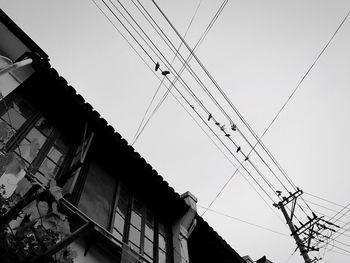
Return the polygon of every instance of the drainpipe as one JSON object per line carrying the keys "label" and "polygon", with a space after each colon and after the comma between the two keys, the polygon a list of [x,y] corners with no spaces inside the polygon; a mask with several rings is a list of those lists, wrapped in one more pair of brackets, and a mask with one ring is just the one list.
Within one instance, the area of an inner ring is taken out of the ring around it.
{"label": "drainpipe", "polygon": [[189,237],[194,229],[196,225],[196,221],[195,217],[197,213],[197,209],[196,202],[197,204],[197,199],[191,192],[187,192],[183,194],[182,193],[181,197],[186,203],[190,207],[187,211],[182,217],[181,219],[176,222],[173,226],[173,249],[174,263],[189,263],[189,259],[188,246],[187,242]]}

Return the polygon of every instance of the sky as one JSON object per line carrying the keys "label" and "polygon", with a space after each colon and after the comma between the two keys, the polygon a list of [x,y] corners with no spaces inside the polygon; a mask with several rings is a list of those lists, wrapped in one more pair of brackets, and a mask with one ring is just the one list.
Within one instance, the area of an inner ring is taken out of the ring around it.
{"label": "sky", "polygon": [[[264,191],[266,190],[276,203],[277,197],[251,165],[247,162],[242,163],[253,176],[251,178],[242,167],[234,174],[239,163],[221,145],[219,150],[202,130],[209,132],[204,123],[214,130],[239,160],[243,160],[235,148],[206,114],[179,83],[175,85],[194,108],[193,110],[173,87],[172,92],[182,104],[169,95],[154,115],[133,146],[179,194],[190,190],[198,199],[198,213],[203,213],[203,208],[208,206],[233,174],[232,178],[203,217],[240,255],[248,255],[255,260],[265,255],[272,261],[277,263],[297,263],[303,261],[298,252],[293,254],[296,247],[280,211],[274,207]],[[195,54],[258,136],[263,133],[306,73],[350,9],[350,2],[346,0],[298,0],[292,1],[260,0],[229,1]],[[162,70],[168,69],[164,60],[172,61],[174,55],[130,1],[121,1],[164,56],[160,59],[143,44],[151,57],[146,56],[113,16],[108,14],[111,20],[146,61],[147,66],[95,5],[93,1],[43,0],[24,1],[14,0],[0,0],[0,6],[50,57],[51,64],[130,144],[162,76],[153,70],[155,62],[159,61]],[[311,70],[262,140],[294,184],[304,191],[303,197],[313,210],[332,217],[338,211],[349,203],[350,125],[350,90],[348,86],[350,82],[350,21],[346,20],[328,47]],[[190,47],[194,47],[222,2],[217,0],[158,0],[158,4],[182,36],[184,35],[196,9],[200,5],[186,36],[186,41]],[[246,154],[251,149],[239,134],[233,132],[227,119],[206,96],[188,72],[184,71],[182,78],[225,129]],[[192,59],[189,65],[252,144],[257,142],[220,94],[196,61]],[[344,235],[329,243],[327,249],[311,255],[323,257],[320,262],[348,262],[350,254],[350,238]],[[149,0],[141,0],[144,6],[176,47],[182,42]],[[249,159],[284,196],[289,194],[259,158],[253,152]],[[284,184],[289,185],[265,153],[257,146],[258,151]],[[179,52],[185,59],[190,53],[183,44]],[[350,221],[346,215],[337,221],[341,227]],[[96,0],[97,5],[107,13],[102,1]],[[182,65],[175,59],[174,67],[177,71]],[[175,75],[174,70],[168,66],[171,80]],[[336,203],[332,204],[314,196],[320,197]],[[163,95],[167,88],[161,86],[160,90]],[[203,119],[204,124],[195,113],[195,109]],[[200,123],[199,127],[188,112]],[[210,138],[219,143],[211,133]],[[263,188],[255,184],[255,178]],[[159,94],[154,102],[161,100]],[[301,199],[299,204],[305,206]],[[303,216],[301,209],[298,215]]]}

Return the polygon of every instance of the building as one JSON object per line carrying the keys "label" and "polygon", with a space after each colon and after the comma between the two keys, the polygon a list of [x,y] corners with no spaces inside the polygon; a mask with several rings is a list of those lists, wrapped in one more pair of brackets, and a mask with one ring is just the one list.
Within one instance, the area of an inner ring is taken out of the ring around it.
{"label": "building", "polygon": [[[69,262],[67,255],[71,252],[75,262],[135,262],[180,263],[221,262],[243,263],[244,261],[196,212],[196,198],[189,192],[179,195],[163,179],[79,94],[50,66],[48,55],[27,36],[4,12],[0,11],[0,86],[3,99],[0,102],[0,153],[1,173],[0,182],[4,187],[4,196],[24,211],[20,220],[10,213],[13,209],[7,210],[0,221],[0,225],[7,224],[18,232],[14,234],[22,240],[29,239],[35,243],[30,251],[23,254],[21,259],[26,262]],[[18,256],[11,254],[6,261],[11,262],[10,258]],[[6,253],[0,245],[0,255]],[[60,254],[68,245],[70,249]],[[33,204],[32,209],[26,208]],[[70,229],[68,233],[67,223]]]}
{"label": "building", "polygon": [[253,259],[249,256],[247,255],[242,257],[245,261],[247,263],[254,263]]}
{"label": "building", "polygon": [[274,263],[270,261],[266,258],[266,256],[261,257],[261,258],[256,261],[253,261],[250,256],[246,255],[248,256],[243,256],[242,258],[244,259],[246,263],[255,263],[253,262],[260,263]]}
{"label": "building", "polygon": [[256,262],[259,263],[273,263],[271,261],[266,258],[266,256],[263,256],[263,257],[257,260]]}

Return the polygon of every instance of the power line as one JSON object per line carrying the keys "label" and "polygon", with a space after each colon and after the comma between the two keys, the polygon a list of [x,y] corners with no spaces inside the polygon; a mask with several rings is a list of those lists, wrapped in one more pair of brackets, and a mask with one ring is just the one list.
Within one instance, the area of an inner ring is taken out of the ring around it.
{"label": "power line", "polygon": [[[131,33],[127,30],[129,33],[129,34]],[[135,41],[137,42],[139,41],[136,41],[136,38]],[[147,53],[145,50],[144,51]],[[159,50],[159,52],[160,52],[160,51]],[[154,62],[154,61],[153,60],[153,62]]]}
{"label": "power line", "polygon": [[[325,206],[314,202],[309,200],[304,200],[311,204],[321,207],[330,211],[338,213],[337,214],[338,216],[338,214],[348,217],[350,217],[350,216],[345,213],[340,213],[343,211],[338,211]],[[332,219],[336,216],[334,216],[330,219]]]}
{"label": "power line", "polygon": [[339,30],[342,26],[348,17],[350,13],[350,11],[349,11],[340,24],[327,43],[318,55],[312,64],[303,76],[293,91],[282,106],[270,123],[264,131],[257,142],[255,143],[254,148],[255,148],[257,144],[258,144],[268,131],[279,116],[288,103],[294,95],[301,85],[310,72],[317,62],[329,45],[336,35]]}
{"label": "power line", "polygon": [[[272,201],[273,201],[269,195],[267,193],[249,172],[246,168],[245,169],[252,178],[259,186]],[[141,47],[144,51],[145,52],[149,55],[147,52],[136,39],[131,33],[130,30],[127,30],[127,31]],[[177,88],[177,90],[179,93],[188,104],[190,105],[187,99],[184,97],[183,96],[179,91]],[[149,46],[149,44],[144,40],[146,39],[142,38],[145,42],[151,49],[154,53],[156,52]],[[123,27],[127,29],[120,19],[117,20],[123,25]],[[136,33],[137,33],[140,35],[134,27],[132,26]],[[206,123],[198,114],[198,112],[196,112],[199,117],[201,118],[204,123]],[[231,151],[230,152],[237,161],[239,160],[233,155]],[[261,173],[258,171],[256,167],[254,167],[259,173],[262,177],[263,177]],[[116,16],[110,8],[108,7],[112,13]],[[123,16],[127,21],[130,25],[131,25],[129,21]],[[217,136],[213,130],[211,129],[215,136]],[[185,84],[182,85],[186,85],[187,84],[183,82],[185,81],[181,81]],[[228,149],[226,145],[224,143],[224,146]],[[153,46],[155,44],[150,40],[152,42]],[[107,4],[104,1],[105,5]],[[160,52],[157,48],[158,52]],[[166,60],[166,58],[162,57]],[[269,183],[267,182],[266,182],[267,184]],[[119,9],[118,10],[120,13]],[[153,59],[152,61],[154,62]],[[223,143],[221,140],[220,141]],[[265,180],[264,177],[263,179]],[[204,106],[203,104],[202,106]],[[273,188],[272,190],[274,190]]]}
{"label": "power line", "polygon": [[[119,0],[118,1],[118,2],[122,7],[131,19],[133,20],[136,25],[151,43],[155,49],[156,49],[171,68],[171,69],[175,71],[167,60],[157,47],[149,37],[140,26],[126,9],[120,2]],[[199,99],[193,92],[183,79],[177,73],[177,75],[180,80],[182,84],[190,94],[200,105],[204,111],[208,114],[210,114],[208,110]],[[140,34],[135,28],[121,12],[116,6],[113,2],[112,4],[119,14],[123,16],[123,17],[134,30],[142,39],[147,45],[156,55],[159,59],[161,59],[158,55],[142,36]],[[258,171],[259,174],[271,189],[275,192],[275,190],[259,170],[254,165],[254,169]],[[121,24],[122,23],[121,21],[116,15],[110,8],[108,5],[109,9],[118,20]],[[135,39],[135,38],[131,33],[130,30],[127,30],[129,34],[131,34],[133,38]],[[190,106],[190,104],[187,99],[186,100],[180,92],[182,96],[187,102]],[[205,122],[202,117],[200,117],[204,123],[206,123]],[[126,27],[123,23],[123,27],[126,28]],[[103,1],[105,5],[107,4]],[[136,42],[140,45],[138,41]],[[241,153],[245,156],[242,152],[241,150]],[[143,50],[145,51],[144,47]],[[154,61],[153,58],[152,61]],[[236,158],[234,155],[233,156]]]}
{"label": "power line", "polygon": [[[136,24],[145,35],[152,44],[157,50],[159,53],[160,51],[159,50],[154,44],[150,38],[149,40],[149,38],[138,24],[130,14],[120,2],[121,1],[118,1],[126,12],[127,12],[130,17]],[[186,85],[187,89],[190,93],[206,112],[208,113],[208,111],[206,108],[200,101],[187,85],[188,84],[184,83]],[[250,163],[259,174],[274,192],[276,191],[276,189],[272,187],[272,186],[266,179],[262,173],[257,169],[251,161]],[[206,91],[208,91],[207,90],[201,81],[195,73],[193,72],[199,82],[202,83],[202,87],[204,87]],[[208,95],[215,101],[216,105],[220,107],[220,106],[214,98],[207,92]],[[184,39],[181,37],[182,42],[185,43]],[[122,15],[118,9],[117,9],[120,14]],[[163,57],[165,60],[167,59],[163,56]],[[123,15],[124,19],[127,19],[124,17]],[[133,29],[136,31],[134,27]],[[179,75],[177,76],[181,78]],[[116,8],[115,4],[114,7]],[[129,22],[128,23],[131,25]],[[278,180],[277,176],[276,177]]]}
{"label": "power line", "polygon": [[[159,91],[165,77],[163,77],[156,90],[145,112],[141,121],[135,134],[133,143],[131,144],[133,145],[135,144],[140,135],[138,135],[139,132],[148,112],[155,98]],[[201,5],[203,0],[200,0],[190,21],[184,34],[184,39],[185,39],[190,28],[198,12],[199,8]],[[181,42],[178,47],[176,51],[176,53],[173,58],[171,63],[172,65],[174,61],[178,54],[180,49],[183,44],[183,42]],[[132,3],[136,6],[138,10],[142,13],[142,12],[140,9],[133,0],[132,1]],[[148,122],[148,120],[147,122],[144,126],[145,128]],[[140,133],[141,134],[144,129],[143,127],[142,130]],[[152,112],[152,116],[155,112]]]}
{"label": "power line", "polygon": [[[321,56],[332,40],[346,19],[348,15],[347,15],[334,34],[327,44],[316,59],[309,69],[305,74],[297,86],[292,94],[288,99],[281,109],[264,132],[260,138],[257,138],[257,142],[256,143],[252,148],[252,150],[254,150],[257,144],[260,143],[262,138],[270,128],[284,108],[301,84]],[[219,86],[218,86],[216,82],[211,76],[208,71],[204,68],[198,58],[194,55],[194,56],[203,69],[208,75],[216,86],[238,115],[248,128],[254,136],[255,137],[257,136],[256,135],[238,112],[232,103],[229,99],[226,94],[225,95]],[[167,17],[154,0],[152,0],[152,1],[173,29],[178,35],[181,40],[181,35],[180,35]],[[281,167],[282,166],[276,164],[281,171],[290,183],[295,187],[288,176],[284,173],[284,170],[280,169]],[[188,48],[190,50],[189,46],[184,42],[185,44]],[[276,163],[274,158],[270,158]],[[270,155],[269,151],[267,155]],[[305,202],[307,206],[309,205]],[[263,148],[265,148],[264,145]]]}
{"label": "power line", "polygon": [[247,221],[230,215],[214,210],[201,205],[196,205],[199,207],[206,210],[222,216],[238,221],[252,226],[257,227],[261,229],[263,229],[274,233],[277,234],[288,237],[290,236],[288,235],[275,230],[253,223]]}
{"label": "power line", "polygon": [[[228,116],[224,110],[222,109],[220,105],[210,93],[205,87],[204,85],[199,78],[197,77],[200,82],[202,83],[201,86],[206,90],[208,95],[222,111],[227,117],[228,117]],[[180,38],[183,43],[187,46],[188,46],[184,39],[179,35]],[[195,58],[196,58],[195,54],[194,54],[192,49],[191,51],[191,55],[192,53]],[[177,33],[178,34],[177,30],[173,27],[174,29]],[[207,111],[209,110],[205,109],[206,112],[209,112]],[[275,191],[275,188],[274,190],[272,186],[272,190]],[[259,174],[262,176],[264,175]],[[268,181],[267,184],[269,185]],[[169,23],[171,23],[170,20]],[[254,167],[255,169],[257,168],[255,167]],[[153,2],[155,3],[154,0]],[[160,11],[162,12],[161,9]],[[252,162],[251,164],[253,165]],[[265,178],[264,180],[266,181]],[[164,13],[163,15],[165,15]],[[271,188],[271,185],[270,186]]]}
{"label": "power line", "polygon": [[136,49],[131,43],[123,34],[115,25],[113,22],[107,15],[100,7],[96,2],[95,0],[91,0],[94,4],[100,11],[104,16],[110,23],[114,28],[123,38],[133,50],[144,63],[152,72],[159,80],[159,77],[153,71],[153,70],[146,61]]}
{"label": "power line", "polygon": [[295,250],[287,259],[285,262],[286,263],[288,263],[295,254],[297,250]]}
{"label": "power line", "polygon": [[[230,104],[237,114],[245,124],[247,124],[243,118],[234,106],[230,101],[226,95],[227,94],[224,94],[222,90],[217,83],[210,74],[198,58],[194,53],[193,55],[194,57],[212,81],[224,97]],[[152,1],[157,8],[173,29],[184,43],[189,50],[193,53],[191,49],[186,42],[181,37],[181,36],[164,13],[157,4],[154,0],[152,0]],[[230,122],[232,121],[229,117],[225,112],[223,112],[226,117],[229,118]],[[220,105],[218,104],[217,106],[222,109]],[[249,125],[245,125],[248,127],[249,129]],[[209,97],[211,96],[208,93]],[[253,132],[252,132],[253,134],[255,133]]]}
{"label": "power line", "polygon": [[[205,30],[193,49],[193,52],[198,48],[205,38],[214,24],[217,19],[226,5],[227,4],[227,0],[223,1],[223,2]],[[165,100],[169,93],[169,91],[166,91],[162,98],[144,125],[142,129],[142,132],[146,126]],[[181,68],[177,74],[180,76],[192,58],[192,53],[191,53],[182,64]],[[152,21],[154,22],[159,29],[167,39],[169,41],[170,41],[166,36],[162,30],[144,7],[140,1],[138,1],[139,3]],[[178,78],[174,76],[174,79],[171,85],[175,84]],[[145,15],[144,15],[147,21],[154,27],[153,25]],[[174,58],[178,55],[178,50],[174,57]],[[180,46],[184,43],[183,42],[182,40]],[[160,33],[155,29],[157,31],[158,35]],[[160,89],[157,89],[157,93],[158,91]],[[187,32],[188,31],[186,31],[185,36]],[[162,39],[164,40],[163,36]],[[198,6],[197,9],[198,11]]]}
{"label": "power line", "polygon": [[334,205],[344,208],[346,206],[342,205],[341,205],[329,200],[315,195],[307,192],[303,192],[306,194],[319,199]]}
{"label": "power line", "polygon": [[[329,219],[333,216],[330,216],[330,215],[323,212],[321,212],[318,210],[313,210],[313,212],[314,212],[318,215],[320,215],[326,217],[328,219]],[[305,206],[301,205],[303,208],[308,209],[310,209]],[[343,221],[338,221],[338,222],[342,223],[346,223]],[[322,207],[324,206],[320,205],[318,206]]]}
{"label": "power line", "polygon": [[[250,161],[249,162],[253,167],[259,174],[270,188],[275,192],[276,192],[276,190],[268,181],[255,165]],[[134,20],[134,21],[144,34],[145,34],[142,29],[137,23],[130,15],[127,11],[128,15]],[[206,111],[208,112],[206,108],[205,108],[203,104],[201,104],[202,108]],[[195,97],[198,103],[201,103],[198,98]],[[191,90],[190,93],[193,97],[195,96]],[[154,43],[146,36],[152,43],[154,46]],[[159,52],[160,52],[156,47],[155,47],[158,51]],[[124,15],[123,17],[126,19]],[[133,29],[136,31],[134,27]],[[164,57],[164,56],[162,57],[166,60]],[[233,177],[232,175],[231,179]],[[123,8],[125,9],[124,6]],[[118,11],[120,12],[119,9]],[[130,24],[128,21],[127,22]],[[243,155],[246,157],[244,154]],[[277,176],[276,178],[278,179]],[[124,10],[126,11],[128,10]],[[237,146],[236,144],[235,146]],[[282,182],[281,184],[283,184]],[[185,84],[186,86],[186,83]]]}
{"label": "power line", "polygon": [[[259,174],[271,189],[275,192],[276,192],[276,189],[268,182],[264,176],[251,161],[249,162],[253,167]],[[192,97],[194,95],[191,91],[192,95],[191,93]],[[203,106],[205,105],[201,104],[202,108],[203,108]],[[197,102],[201,103],[200,102],[200,100],[199,102],[197,98]],[[206,107],[205,109],[204,107],[205,111],[207,111]],[[280,182],[282,185],[284,184],[280,181]],[[129,13],[129,16],[133,19],[130,15]],[[144,31],[141,29],[140,27],[141,31]],[[220,106],[219,104],[216,105]],[[150,38],[149,40],[151,41]],[[158,48],[157,50],[159,51]],[[233,177],[232,175],[231,178]],[[277,176],[276,177],[278,180]],[[227,184],[224,186],[225,187]],[[200,79],[199,80],[200,82]]]}

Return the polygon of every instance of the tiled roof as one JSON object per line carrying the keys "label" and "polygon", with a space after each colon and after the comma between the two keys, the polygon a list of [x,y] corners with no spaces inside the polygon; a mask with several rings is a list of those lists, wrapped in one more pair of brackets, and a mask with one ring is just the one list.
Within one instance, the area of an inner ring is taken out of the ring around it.
{"label": "tiled roof", "polygon": [[[68,85],[67,81],[62,77],[60,77],[56,70],[51,67],[49,71],[54,77],[58,78],[62,85],[64,87],[86,112],[92,115],[94,120],[100,124],[107,132],[111,134],[118,143],[138,162],[144,167],[144,169],[148,170],[152,177],[166,189],[177,201],[182,202],[187,206],[180,196],[164,179],[138,152],[136,152],[134,148],[128,144],[128,142],[110,125],[108,123],[90,104],[86,102],[82,96],[76,92],[76,91],[73,87]],[[224,247],[226,251],[232,254],[236,258],[237,262],[244,262],[237,252],[200,216],[198,214],[196,217],[200,225],[206,229],[216,241]]]}

